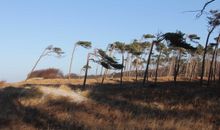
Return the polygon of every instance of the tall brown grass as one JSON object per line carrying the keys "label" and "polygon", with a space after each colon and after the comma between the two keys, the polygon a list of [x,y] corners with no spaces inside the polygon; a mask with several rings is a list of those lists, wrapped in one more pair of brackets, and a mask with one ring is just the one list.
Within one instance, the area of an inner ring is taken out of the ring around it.
{"label": "tall brown grass", "polygon": [[8,87],[0,90],[0,129],[6,129],[8,128],[21,130],[26,129],[30,130],[43,129],[62,129],[66,130],[71,129],[90,129],[94,130],[99,129],[116,129],[114,130],[128,129],[132,130],[135,129],[140,130],[145,129],[149,130],[154,129],[183,130],[193,129],[208,130],[214,130],[220,128],[220,103],[220,90],[219,86],[206,88],[202,87],[198,87],[197,83],[179,82],[177,87],[172,87],[172,82],[159,82],[157,86],[150,86],[147,88],[143,88],[138,84],[127,83],[123,88],[115,84],[106,84],[102,86],[91,85],[85,90],[79,90],[74,88],[78,86],[60,86],[60,88],[69,91],[75,91],[84,96],[90,99],[86,102],[78,103],[73,102],[67,97],[61,97],[57,98],[47,95],[47,96],[37,90],[38,86],[36,85],[25,87],[20,86],[19,88],[13,87]]}

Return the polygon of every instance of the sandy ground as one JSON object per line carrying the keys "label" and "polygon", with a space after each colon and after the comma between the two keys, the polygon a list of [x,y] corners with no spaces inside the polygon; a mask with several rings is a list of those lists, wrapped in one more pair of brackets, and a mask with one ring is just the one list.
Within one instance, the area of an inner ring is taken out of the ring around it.
{"label": "sandy ground", "polygon": [[44,94],[44,98],[45,97],[49,95],[51,95],[57,97],[67,97],[71,102],[80,103],[86,101],[87,101],[89,100],[85,97],[84,97],[75,91],[70,89],[66,86],[63,85],[63,86],[58,87],[58,88],[43,86],[38,86],[38,90]]}

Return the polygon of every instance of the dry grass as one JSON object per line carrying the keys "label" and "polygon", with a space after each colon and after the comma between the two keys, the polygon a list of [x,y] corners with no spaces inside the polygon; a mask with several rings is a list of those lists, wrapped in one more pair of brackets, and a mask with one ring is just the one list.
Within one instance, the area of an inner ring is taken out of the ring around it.
{"label": "dry grass", "polygon": [[160,82],[158,86],[153,86],[146,88],[141,87],[137,84],[128,83],[123,85],[125,87],[119,87],[118,85],[106,84],[102,86],[90,86],[85,90],[80,90],[80,88],[74,85],[53,86],[54,89],[62,90],[68,93],[75,92],[85,97],[89,98],[89,100],[80,103],[72,101],[71,97],[49,94],[45,94],[38,85],[22,87],[7,87],[0,90],[0,129],[6,129],[31,130],[44,129],[55,130],[60,129],[64,130],[81,129],[105,129],[109,130],[122,129],[136,129],[140,130],[145,129],[149,130],[153,129],[182,130],[194,129],[205,130],[211,130],[220,129],[220,87],[214,87],[206,88],[197,87],[197,83],[178,82],[179,87],[169,87],[173,84],[169,82]]}

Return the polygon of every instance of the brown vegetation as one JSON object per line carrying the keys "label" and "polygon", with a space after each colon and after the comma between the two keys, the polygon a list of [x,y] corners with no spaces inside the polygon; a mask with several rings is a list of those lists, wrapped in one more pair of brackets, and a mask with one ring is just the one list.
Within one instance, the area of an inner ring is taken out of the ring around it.
{"label": "brown vegetation", "polygon": [[49,68],[49,69],[38,70],[34,71],[31,73],[30,72],[29,78],[36,78],[51,79],[60,78],[64,78],[64,76],[61,70],[53,68]]}
{"label": "brown vegetation", "polygon": [[0,87],[4,86],[6,82],[4,81],[0,81]]}
{"label": "brown vegetation", "polygon": [[[18,87],[8,87],[0,90],[0,129],[16,129],[21,130],[26,129],[30,130],[41,129],[61,129],[65,130],[74,129],[150,129],[165,129],[180,130],[197,129],[206,130],[219,129],[220,127],[220,102],[220,88],[216,86],[208,87],[199,87],[197,82],[190,82],[178,81],[178,85],[176,87],[172,87],[173,82],[158,82],[158,86],[150,85],[147,87],[143,88],[141,84],[134,84],[130,82],[124,82],[126,87],[122,87],[110,84],[107,84],[100,86],[94,84],[84,90],[80,90],[80,86],[70,85],[69,87],[61,86],[60,88],[66,91],[74,91],[84,96],[90,100],[80,103],[73,102],[67,97],[55,97],[51,95],[46,95],[39,90],[37,85],[25,85]],[[118,78],[118,84],[120,84],[120,80]]]}

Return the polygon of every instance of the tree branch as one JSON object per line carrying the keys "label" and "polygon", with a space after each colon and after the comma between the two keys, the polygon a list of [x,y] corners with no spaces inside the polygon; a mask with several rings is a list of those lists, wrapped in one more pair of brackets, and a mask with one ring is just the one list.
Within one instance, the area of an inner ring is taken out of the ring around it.
{"label": "tree branch", "polygon": [[210,1],[206,2],[202,8],[203,9],[189,11],[185,11],[182,13],[188,12],[192,12],[193,13],[198,12],[196,16],[198,18],[203,15],[207,6],[211,3],[215,1],[216,0],[208,0]]}
{"label": "tree branch", "polygon": [[203,7],[200,11],[200,13],[198,13],[196,17],[200,17],[204,12],[207,6],[211,3],[215,1],[216,0],[211,0],[207,2],[206,2]]}

